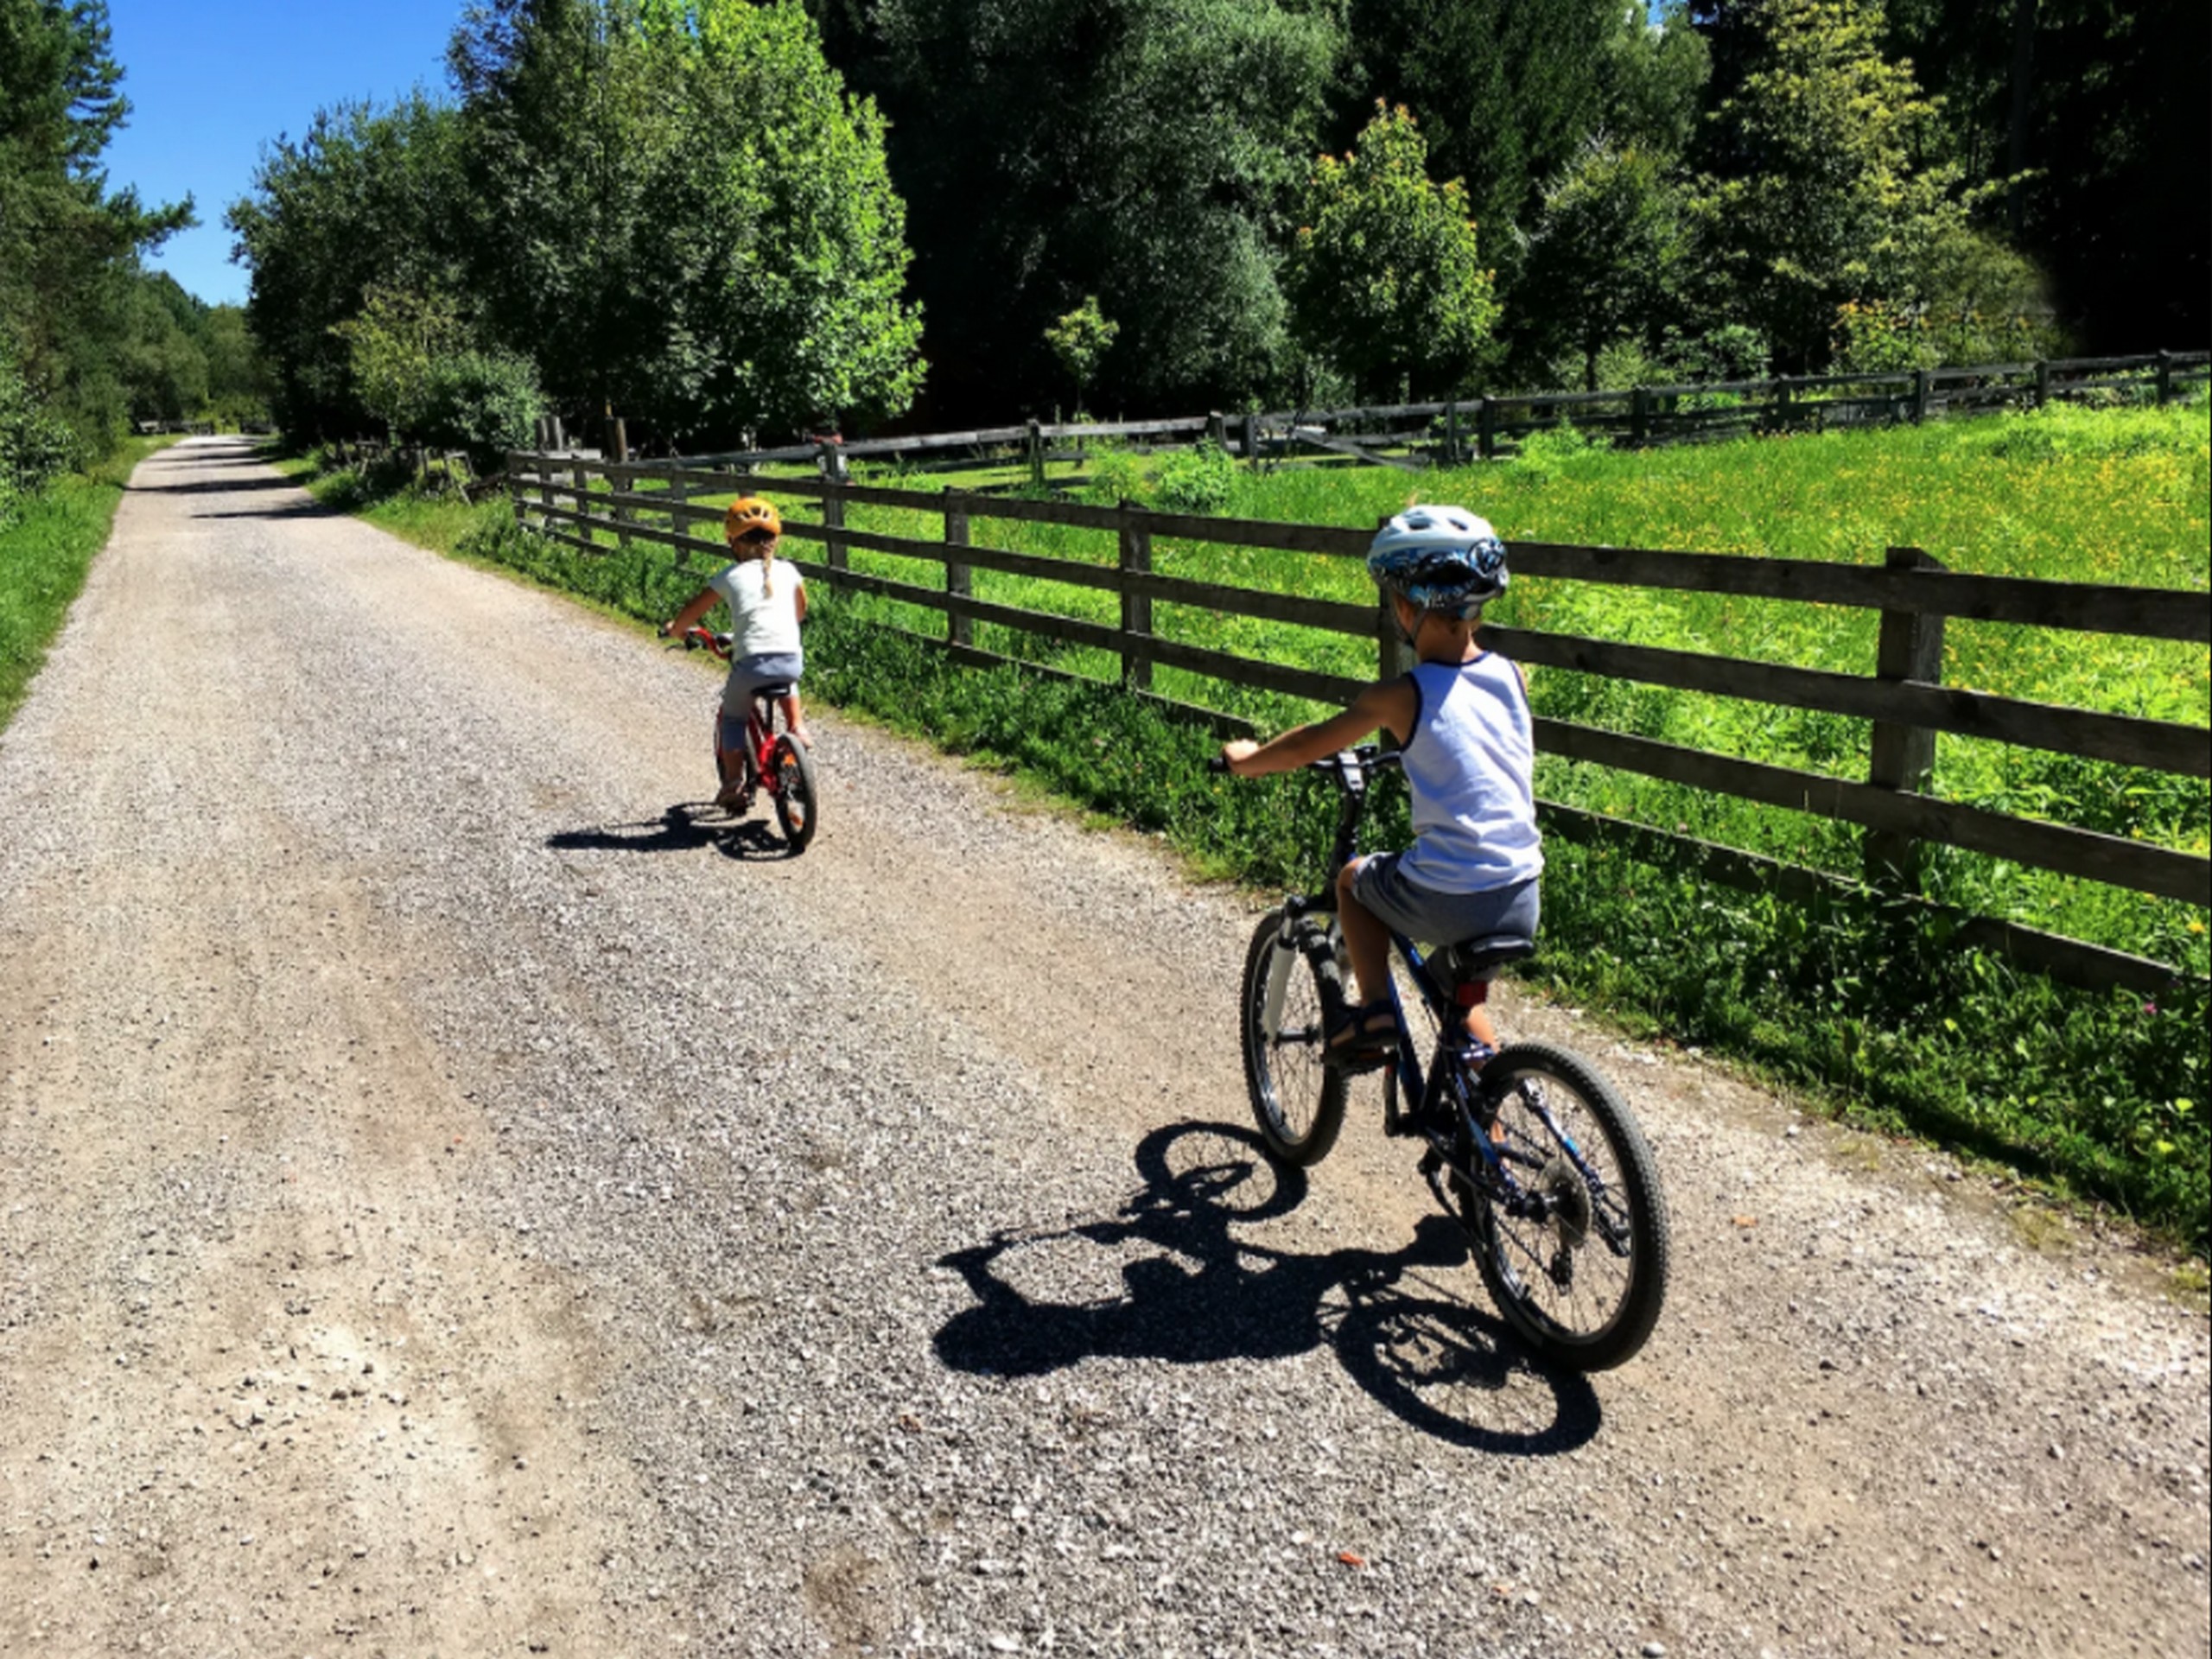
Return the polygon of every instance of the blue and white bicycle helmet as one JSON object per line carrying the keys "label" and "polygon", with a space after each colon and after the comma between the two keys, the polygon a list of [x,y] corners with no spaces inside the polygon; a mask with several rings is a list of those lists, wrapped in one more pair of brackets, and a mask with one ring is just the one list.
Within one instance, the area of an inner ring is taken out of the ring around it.
{"label": "blue and white bicycle helmet", "polygon": [[1471,620],[1486,602],[1506,591],[1509,582],[1506,548],[1486,520],[1459,506],[1417,505],[1390,518],[1375,535],[1366,562],[1370,575],[1385,593],[1402,597],[1421,611]]}

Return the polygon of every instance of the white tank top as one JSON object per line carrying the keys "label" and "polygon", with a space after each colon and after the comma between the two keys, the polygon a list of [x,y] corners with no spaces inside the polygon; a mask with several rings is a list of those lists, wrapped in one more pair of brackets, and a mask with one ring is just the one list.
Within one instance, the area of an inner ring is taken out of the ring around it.
{"label": "white tank top", "polygon": [[1507,658],[1487,652],[1464,664],[1419,663],[1411,672],[1420,702],[1415,721],[1403,751],[1403,766],[1410,787],[1415,842],[1399,866],[1403,875],[1435,892],[1461,893],[1489,891],[1534,877],[1543,868],[1532,793],[1533,741],[1531,712],[1519,672]]}

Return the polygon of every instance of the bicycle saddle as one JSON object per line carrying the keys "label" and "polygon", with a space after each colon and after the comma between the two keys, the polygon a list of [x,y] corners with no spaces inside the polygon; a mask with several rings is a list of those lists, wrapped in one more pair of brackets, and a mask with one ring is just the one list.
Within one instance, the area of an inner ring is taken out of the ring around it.
{"label": "bicycle saddle", "polygon": [[791,694],[793,688],[792,683],[766,683],[754,687],[753,694],[756,699],[780,699]]}
{"label": "bicycle saddle", "polygon": [[1431,969],[1442,982],[1453,986],[1493,977],[1497,969],[1507,963],[1528,958],[1536,952],[1534,940],[1520,935],[1501,934],[1478,938],[1439,949],[1428,959]]}

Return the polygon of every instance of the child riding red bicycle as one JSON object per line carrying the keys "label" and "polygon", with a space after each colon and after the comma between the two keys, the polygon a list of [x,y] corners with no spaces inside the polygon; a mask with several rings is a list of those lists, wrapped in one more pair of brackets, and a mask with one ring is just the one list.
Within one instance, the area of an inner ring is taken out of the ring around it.
{"label": "child riding red bicycle", "polygon": [[[773,559],[783,530],[779,513],[771,502],[747,495],[732,504],[725,515],[724,534],[734,557],[660,630],[662,636],[683,639],[719,601],[728,606],[732,621],[728,652],[730,664],[721,702],[720,752],[734,755],[745,750],[744,728],[759,687],[785,684],[791,689],[779,699],[788,733],[810,749],[813,741],[803,721],[797,687],[804,668],[800,627],[808,612],[804,575],[793,567],[777,571]],[[746,810],[755,780],[741,772],[724,781],[715,804],[727,810]]]}

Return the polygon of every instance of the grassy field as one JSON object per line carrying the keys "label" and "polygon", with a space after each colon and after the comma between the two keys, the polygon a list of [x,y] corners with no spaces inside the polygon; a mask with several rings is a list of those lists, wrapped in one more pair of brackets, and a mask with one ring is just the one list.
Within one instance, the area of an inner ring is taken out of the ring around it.
{"label": "grassy field", "polygon": [[89,472],[57,478],[0,530],[0,729],[3,729],[20,707],[69,607],[80,591],[92,560],[105,543],[126,480],[140,460],[175,440],[167,437],[129,440],[117,453]]}
{"label": "grassy field", "polygon": [[[1950,943],[1916,909],[1843,901],[1813,911],[1713,888],[1688,871],[1554,837],[1546,885],[1546,978],[1560,995],[1606,1008],[1643,1033],[1730,1054],[1885,1129],[1913,1132],[2123,1210],[2203,1250],[2209,1210],[2204,912],[1946,851],[1928,869],[1930,896],[2164,959],[2200,977],[2158,1002],[2065,990]],[[1490,516],[1506,537],[1876,563],[1889,544],[1920,545],[1956,569],[2208,589],[2207,409],[2082,412],[1624,455],[1541,441],[1521,461],[1419,479],[1422,499],[1461,500]],[[978,644],[1103,683],[957,669],[883,621],[938,635],[938,614],[858,596],[823,597],[809,649],[815,694],[1034,777],[1088,806],[1166,836],[1205,869],[1268,885],[1310,881],[1326,849],[1326,805],[1305,784],[1229,785],[1202,772],[1211,740],[1114,691],[1111,657],[986,627]],[[1872,665],[1873,619],[1827,608],[1523,581],[1494,613],[1499,622],[1865,673]],[[2037,699],[2204,723],[2210,686],[2201,649],[1955,622],[1947,635],[1946,681]],[[2196,782],[1945,738],[1935,787],[1947,796],[2204,851],[2209,791]],[[1866,723],[1544,671],[1532,677],[1540,710],[1595,724],[1844,776],[1865,775]],[[1408,499],[1416,480],[1374,468],[1249,474],[1184,459],[1163,472],[1109,456],[1093,490],[1252,517],[1367,526]],[[425,544],[456,546],[645,620],[663,615],[696,583],[655,550],[592,558],[514,533],[502,509],[439,509],[391,499],[366,512]],[[1813,819],[1548,759],[1539,763],[1542,796],[1846,873],[1859,862],[1856,833]],[[1365,601],[1371,591],[1357,563],[1193,543],[1157,544],[1154,563],[1164,573]],[[1375,671],[1371,643],[1163,605],[1154,625],[1171,638],[1357,677]],[[1111,595],[977,570],[981,597],[1110,621]],[[978,540],[1057,557],[1110,563],[1113,543],[1103,533],[978,522]],[[1313,709],[1162,670],[1159,691],[1279,727]],[[854,525],[936,538],[936,516],[855,509]],[[941,567],[855,551],[855,567],[935,586]],[[1377,844],[1402,834],[1402,802],[1386,810]]]}

